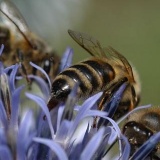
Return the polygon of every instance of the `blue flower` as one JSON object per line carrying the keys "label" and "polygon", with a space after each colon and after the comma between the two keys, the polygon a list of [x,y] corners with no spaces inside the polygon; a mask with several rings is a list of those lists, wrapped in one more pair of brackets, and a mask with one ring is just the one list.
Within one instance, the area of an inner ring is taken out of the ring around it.
{"label": "blue flower", "polygon": [[[50,112],[47,107],[47,102],[50,95],[51,83],[48,77],[41,67],[36,65],[31,62],[30,64],[44,74],[48,80],[48,84],[41,78],[34,75],[28,75],[28,77],[34,81],[40,89],[43,95],[39,96],[32,91],[25,93],[25,97],[34,102],[39,106],[38,114],[35,114],[36,111],[31,109],[30,107],[26,108],[25,113],[21,112],[21,97],[20,99],[21,92],[25,87],[25,85],[17,87],[15,82],[20,78],[16,76],[20,65],[18,64],[5,68],[2,62],[0,62],[0,97],[1,95],[0,104],[0,159],[8,159],[6,160],[19,159],[37,160],[61,159],[65,160],[70,159],[78,159],[82,160],[87,159],[101,159],[106,156],[116,141],[118,141],[119,159],[128,160],[130,153],[130,145],[126,137],[122,134],[117,122],[111,119],[120,101],[127,83],[123,83],[110,99],[110,101],[105,104],[106,110],[102,111],[97,110],[97,102],[103,93],[99,93],[85,100],[81,105],[77,105],[76,95],[78,85],[75,86],[69,95],[65,104],[61,104]],[[60,70],[61,71],[71,65],[73,50],[69,48],[67,48],[61,61]],[[153,138],[147,143],[142,146],[145,155],[146,153],[143,147],[147,146],[153,142]],[[141,154],[137,151],[132,157],[137,157]],[[153,144],[148,150],[152,150],[156,143]],[[3,49],[3,45],[0,50],[0,56]],[[107,110],[107,105],[111,109]],[[159,137],[158,133],[155,138]],[[142,151],[141,147],[139,151]]]}

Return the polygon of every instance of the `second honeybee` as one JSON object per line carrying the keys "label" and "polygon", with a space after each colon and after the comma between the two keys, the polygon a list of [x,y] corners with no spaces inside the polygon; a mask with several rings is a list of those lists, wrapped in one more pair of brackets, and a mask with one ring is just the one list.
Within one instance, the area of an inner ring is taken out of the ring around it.
{"label": "second honeybee", "polygon": [[[55,77],[59,63],[59,59],[58,57],[50,47],[40,38],[32,32],[29,29],[24,19],[19,11],[16,7],[11,1],[7,0],[3,0],[0,4],[1,23],[0,26],[0,44],[4,44],[4,52],[0,58],[0,60],[4,62],[2,63],[6,66],[9,66],[16,63],[16,62],[21,61],[22,65],[26,72],[26,74],[37,74],[41,76],[42,76],[41,73],[31,66],[29,63],[31,61],[36,64],[44,68],[44,69],[47,73],[52,79]],[[17,55],[19,54],[20,56]]]}
{"label": "second honeybee", "polygon": [[[131,151],[130,155],[132,156],[138,149],[141,145],[142,145],[154,134],[158,132],[160,132],[160,107],[155,106],[151,106],[153,107],[138,110],[131,114],[129,116],[123,128],[123,134],[127,137],[129,142],[131,146]],[[157,145],[153,150],[148,156],[149,158],[153,160],[157,160],[160,159],[160,143],[157,143]]]}

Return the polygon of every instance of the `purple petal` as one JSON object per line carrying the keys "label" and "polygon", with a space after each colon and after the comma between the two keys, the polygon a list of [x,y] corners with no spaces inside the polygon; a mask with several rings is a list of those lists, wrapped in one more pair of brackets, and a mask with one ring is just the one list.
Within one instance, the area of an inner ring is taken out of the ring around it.
{"label": "purple petal", "polygon": [[68,96],[67,100],[65,104],[65,106],[62,117],[61,121],[64,119],[71,120],[73,118],[74,110],[75,103],[77,102],[77,97],[76,97],[78,86],[79,88],[79,84],[77,82],[76,84],[73,88],[71,92]]}
{"label": "purple petal", "polygon": [[94,154],[100,145],[103,139],[103,137],[105,129],[103,128],[101,128],[92,138],[88,143],[85,148],[82,152],[80,158],[82,160],[93,159],[91,158],[95,155]]}
{"label": "purple petal", "polygon": [[[125,83],[123,84],[119,87],[119,88],[113,95],[110,101],[104,105],[103,110],[104,111],[108,112],[108,117],[112,118],[114,115],[116,111],[119,106],[119,104],[123,95],[124,90],[125,91],[127,84]],[[109,121],[102,118],[100,118],[97,125],[99,129],[100,126],[107,126],[108,122]]]}
{"label": "purple petal", "polygon": [[117,137],[117,133],[113,127],[109,126],[105,128],[107,129],[106,130],[105,133],[108,134],[108,139],[107,144],[110,145],[114,143]]}
{"label": "purple petal", "polygon": [[57,130],[55,140],[59,142],[63,142],[61,143],[65,145],[65,142],[64,142],[67,136],[68,128],[71,126],[72,122],[73,121],[63,120],[61,123],[60,128]]}
{"label": "purple petal", "polygon": [[11,103],[10,105],[11,101],[11,97],[10,90],[8,83],[8,78],[6,74],[4,73],[0,75],[0,81],[1,95],[2,93],[1,98],[3,99],[3,103],[8,120],[10,118],[11,110]]}
{"label": "purple petal", "polygon": [[8,142],[7,141],[6,135],[7,136],[4,128],[0,128],[0,144],[3,145],[4,144],[5,146]]}
{"label": "purple petal", "polygon": [[20,96],[21,92],[24,87],[24,85],[19,87],[13,91],[12,96],[11,105],[12,103],[11,110],[11,114],[10,127],[16,128],[14,127],[18,128],[18,122],[19,110],[20,100]]}
{"label": "purple petal", "polygon": [[63,160],[68,160],[68,158],[65,152],[61,146],[53,141],[54,140],[51,140],[43,138],[34,138],[33,140],[36,142],[41,143],[47,146],[54,152],[55,152],[56,156],[57,154],[58,159]]}
{"label": "purple petal", "polygon": [[107,110],[104,109],[105,112],[106,110],[109,114],[109,117],[112,118],[114,113],[115,113],[115,112],[119,105],[119,101],[120,102],[123,95],[123,93],[126,88],[127,84],[125,82],[124,84],[120,86],[118,90],[113,96],[111,99],[111,100],[107,106],[106,107]]}
{"label": "purple petal", "polygon": [[54,131],[52,125],[50,114],[50,113],[45,102],[41,97],[35,95],[29,94],[31,93],[26,93],[26,96],[36,102],[41,108],[45,114],[48,121],[48,122],[50,129],[52,137],[53,140],[54,138]]}
{"label": "purple petal", "polygon": [[80,122],[84,117],[85,116],[83,116],[85,112],[94,106],[97,100],[98,100],[102,93],[99,93],[87,99],[83,104],[76,116],[72,127],[70,129],[69,127],[68,136],[71,138],[76,129]]}
{"label": "purple petal", "polygon": [[47,74],[42,68],[35,64],[31,62],[30,63],[31,67],[32,66],[43,73],[45,76],[48,82],[50,90],[51,90],[51,82],[49,76]]}
{"label": "purple petal", "polygon": [[27,77],[34,79],[34,80],[37,84],[41,90],[45,99],[48,99],[50,94],[50,91],[48,86],[46,82],[40,77],[34,75],[30,75]]}
{"label": "purple petal", "polygon": [[1,43],[0,52],[0,57],[2,54],[4,49],[4,45],[2,44]]}
{"label": "purple petal", "polygon": [[0,127],[4,127],[7,128],[8,122],[7,115],[3,104],[1,100],[0,101],[0,123],[2,126]]}
{"label": "purple petal", "polygon": [[4,71],[6,74],[16,66],[14,65],[12,65],[4,69]]}
{"label": "purple petal", "polygon": [[3,160],[13,160],[11,153],[11,152],[8,146],[2,145],[0,145],[0,159]]}
{"label": "purple petal", "polygon": [[12,93],[15,89],[15,79],[19,66],[18,64],[15,64],[10,76],[9,75],[9,79],[10,89]]}
{"label": "purple petal", "polygon": [[29,135],[31,130],[32,130],[34,124],[33,121],[34,123],[33,116],[33,112],[32,114],[31,110],[27,112],[26,112],[24,116],[23,117],[22,121],[21,121],[17,137],[17,159],[25,159],[27,150],[29,149],[27,147],[26,149],[26,144],[28,144],[28,140],[30,140],[27,138],[31,137]]}
{"label": "purple petal", "polygon": [[60,72],[67,68],[71,65],[73,54],[73,49],[72,49],[69,47],[68,47],[62,57],[61,62],[60,68]]}
{"label": "purple petal", "polygon": [[85,147],[89,139],[89,129],[90,127],[88,123],[85,133],[84,134],[84,135],[82,143],[84,147]]}
{"label": "purple petal", "polygon": [[105,135],[103,137],[103,141],[102,141],[100,146],[97,150],[95,156],[95,160],[97,156],[99,159],[102,159],[108,152],[116,140],[117,138],[117,134],[113,127],[108,126],[110,127],[105,127]]}
{"label": "purple petal", "polygon": [[66,106],[60,106],[58,109],[57,123],[56,127],[57,125],[56,130],[60,130],[59,129],[61,123],[61,119],[63,118],[61,118],[63,114],[64,108]]}
{"label": "purple petal", "polygon": [[134,109],[121,118],[117,121],[117,124],[119,124],[124,120],[131,114],[137,111],[138,110],[139,110],[151,107],[152,105],[150,103],[149,105],[141,106]]}
{"label": "purple petal", "polygon": [[2,62],[0,60],[0,75],[4,73],[4,67]]}
{"label": "purple petal", "polygon": [[122,135],[121,134],[122,145],[123,143],[122,147],[123,151],[122,152],[122,156],[119,158],[123,160],[128,160],[129,159],[130,151],[130,145],[126,137]]}
{"label": "purple petal", "polygon": [[120,155],[121,157],[122,150],[121,137],[121,131],[119,127],[115,121],[108,117],[102,117],[105,118],[111,123],[115,130],[117,134],[118,138],[119,146]]}

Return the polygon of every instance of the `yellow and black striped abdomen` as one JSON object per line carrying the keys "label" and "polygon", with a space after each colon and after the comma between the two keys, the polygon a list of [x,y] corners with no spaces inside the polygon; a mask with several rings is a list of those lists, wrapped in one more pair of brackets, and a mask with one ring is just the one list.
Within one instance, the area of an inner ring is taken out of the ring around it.
{"label": "yellow and black striped abdomen", "polygon": [[91,95],[103,90],[107,84],[115,78],[115,73],[113,67],[108,63],[100,59],[94,58],[89,60],[83,61],[68,68],[59,74],[55,79],[52,85],[52,98],[59,100],[65,100],[75,84],[76,83],[80,84],[79,85],[78,92],[78,98],[86,98]]}

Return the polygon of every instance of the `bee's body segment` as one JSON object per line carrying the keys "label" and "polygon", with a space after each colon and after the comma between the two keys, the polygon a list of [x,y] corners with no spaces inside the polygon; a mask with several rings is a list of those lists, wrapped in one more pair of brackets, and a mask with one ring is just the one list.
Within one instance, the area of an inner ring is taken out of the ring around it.
{"label": "bee's body segment", "polygon": [[[67,85],[68,86],[69,84],[69,90],[73,90],[72,89],[76,82],[77,83],[79,84],[79,89],[78,97],[79,99],[83,99],[87,96],[91,95],[100,91],[104,89],[108,83],[114,79],[115,75],[114,70],[110,64],[108,64],[101,60],[98,61],[94,58],[92,58],[92,59],[84,61],[81,62],[68,68],[59,74],[55,79],[52,85],[52,90],[54,91],[53,95],[54,93],[55,98],[57,98],[55,89],[56,87],[59,91],[60,88],[57,87],[57,83],[59,82],[59,84],[68,90],[68,87],[64,87]],[[60,82],[61,79],[66,79],[66,82],[63,81],[63,85]],[[60,96],[58,93],[58,97]]]}

